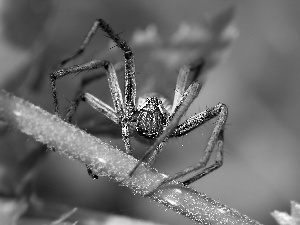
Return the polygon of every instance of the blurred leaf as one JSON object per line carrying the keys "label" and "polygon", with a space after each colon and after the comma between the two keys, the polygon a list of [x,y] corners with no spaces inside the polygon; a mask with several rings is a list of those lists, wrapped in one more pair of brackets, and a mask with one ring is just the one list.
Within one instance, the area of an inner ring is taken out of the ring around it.
{"label": "blurred leaf", "polygon": [[[155,66],[160,65],[163,69],[157,74],[153,74],[147,77],[148,81],[147,85],[143,85],[144,90],[142,92],[154,91],[152,89],[156,89],[155,91],[164,92],[165,85],[175,84],[177,76],[174,72],[179,70],[179,68],[186,64],[189,64],[196,67],[204,61],[205,66],[201,71],[197,70],[190,75],[189,83],[200,78],[200,75],[204,74],[206,71],[214,67],[221,61],[223,53],[228,50],[232,42],[238,35],[237,28],[233,25],[234,11],[235,13],[234,7],[230,7],[209,20],[204,20],[197,23],[182,23],[179,27],[177,31],[172,34],[168,40],[162,40],[155,26],[153,25],[148,26],[144,31],[136,31],[133,36],[132,41],[132,46],[139,50],[145,48],[150,56],[148,60]],[[173,95],[173,93],[163,93],[170,99]]]}
{"label": "blurred leaf", "polygon": [[272,212],[271,214],[277,222],[278,224],[283,225],[300,225],[300,204],[296,202],[292,201],[291,204],[291,215],[287,214],[286,212],[282,212],[276,211]]}
{"label": "blurred leaf", "polygon": [[19,218],[25,211],[27,208],[27,204],[25,201],[17,200],[11,200],[0,198],[0,224],[3,225],[16,225]]}
{"label": "blurred leaf", "polygon": [[98,224],[105,225],[116,225],[120,224],[127,225],[161,225],[154,222],[137,219],[124,216],[121,216],[103,212],[98,212],[91,210],[79,208],[70,207],[65,205],[48,202],[41,201],[40,199],[34,199],[33,204],[29,208],[24,216],[19,220],[18,225],[39,225],[43,224],[52,225],[94,225]]}
{"label": "blurred leaf", "polygon": [[1,20],[5,37],[11,43],[20,47],[30,48],[34,42],[39,36],[41,31],[44,27],[45,23],[52,11],[53,5],[53,0],[46,0],[42,1],[36,0],[5,0],[4,3],[4,8],[1,15]]}
{"label": "blurred leaf", "polygon": [[[70,224],[72,223],[68,223],[64,221],[73,215],[71,214],[77,213],[75,212],[79,209],[77,208],[73,208],[73,209],[67,212],[60,216],[60,218],[52,222],[50,225],[56,225],[64,223],[65,224]],[[75,225],[78,222],[74,222]]]}
{"label": "blurred leaf", "polygon": [[[6,41],[2,39],[2,45],[7,45],[7,41],[11,44],[10,49],[22,48],[20,52],[27,53],[25,59],[20,64],[19,60],[7,62],[12,64],[14,69],[8,74],[1,75],[7,77],[1,81],[1,85],[15,92],[21,93],[28,96],[28,93],[32,91],[32,87],[39,84],[42,77],[41,72],[45,66],[45,56],[44,51],[47,44],[49,28],[54,7],[53,0],[46,0],[41,2],[37,0],[7,0],[3,2],[3,7],[1,11],[1,23],[2,33]],[[18,198],[21,197],[29,197],[32,193],[33,188],[32,181],[38,169],[38,165],[46,155],[42,145],[29,140],[24,135],[16,134],[12,135],[8,132],[5,124],[0,123],[0,195]],[[40,92],[37,98],[42,98]],[[20,56],[16,53],[16,57]]]}

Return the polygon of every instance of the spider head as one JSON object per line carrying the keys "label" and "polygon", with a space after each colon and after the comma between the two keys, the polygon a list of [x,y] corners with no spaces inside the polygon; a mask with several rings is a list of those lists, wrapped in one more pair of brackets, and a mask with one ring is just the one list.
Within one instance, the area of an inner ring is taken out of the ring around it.
{"label": "spider head", "polygon": [[166,124],[167,124],[168,116],[167,110],[165,108],[162,101],[159,97],[155,96],[151,96],[151,97],[144,98],[140,98],[139,101],[140,102],[137,113],[136,122],[136,130],[138,134],[144,137],[149,139],[153,139],[159,136],[163,130]]}

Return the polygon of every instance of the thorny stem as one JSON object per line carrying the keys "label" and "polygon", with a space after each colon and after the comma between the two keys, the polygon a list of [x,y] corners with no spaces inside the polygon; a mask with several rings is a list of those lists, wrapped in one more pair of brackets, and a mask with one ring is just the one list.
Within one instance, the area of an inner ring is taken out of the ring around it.
{"label": "thorny stem", "polygon": [[[61,119],[22,99],[0,90],[0,119],[6,122],[8,126],[16,129],[28,135],[33,136],[36,140],[48,145],[54,146],[58,153],[79,161],[87,165],[97,176],[105,175],[118,182],[128,187],[135,192],[143,195],[149,192],[161,182],[167,176],[152,169],[147,169],[143,164],[138,168],[133,176],[129,178],[128,174],[137,163],[136,159],[124,153],[95,137],[90,135],[74,126],[62,121]],[[214,225],[218,224],[259,225],[260,223],[251,219],[235,210],[224,205],[212,199],[188,186],[184,186],[181,182],[176,181],[162,185],[158,190],[148,197],[164,206],[201,224],[209,224]]]}

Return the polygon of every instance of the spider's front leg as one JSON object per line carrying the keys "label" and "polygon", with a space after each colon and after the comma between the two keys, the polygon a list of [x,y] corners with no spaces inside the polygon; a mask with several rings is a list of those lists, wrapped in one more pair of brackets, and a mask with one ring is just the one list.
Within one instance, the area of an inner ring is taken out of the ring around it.
{"label": "spider's front leg", "polygon": [[83,53],[89,43],[96,32],[99,28],[103,30],[116,44],[124,53],[125,63],[125,94],[124,98],[125,102],[125,112],[127,117],[130,117],[135,112],[136,90],[135,73],[135,69],[134,56],[131,49],[125,41],[116,34],[108,23],[101,19],[97,19],[94,23],[90,29],[79,49],[72,55],[63,61],[62,60],[62,65],[77,57]]}
{"label": "spider's front leg", "polygon": [[[107,104],[97,99],[100,102],[97,107],[98,109],[103,108],[104,111],[96,110],[107,116],[111,120],[118,124],[118,118],[121,113],[122,109],[123,101],[121,91],[118,85],[118,81],[116,73],[122,70],[124,66],[117,62],[114,66],[108,62],[106,69],[106,75],[108,79],[115,110],[111,109]],[[71,102],[65,117],[65,122],[71,123],[74,115],[81,101],[89,101],[89,96],[85,96],[87,93],[84,92],[85,87],[91,83],[99,79],[103,78],[105,74],[97,72],[91,75],[93,76],[86,76],[82,77],[79,87],[77,89],[75,96]],[[110,111],[110,109],[114,111],[115,116],[111,117],[105,113],[107,110]],[[97,104],[96,101],[91,100],[91,105]],[[86,129],[90,129],[92,127],[86,127]]]}
{"label": "spider's front leg", "polygon": [[[116,34],[108,23],[101,19],[95,21],[79,49],[71,56],[62,62],[62,65],[73,59],[77,57],[83,53],[86,47],[96,32],[99,28],[106,32],[109,38],[111,38],[116,44],[124,53],[125,65],[125,87],[124,104],[122,117],[121,121],[122,129],[122,138],[125,145],[126,153],[131,154],[132,152],[129,135],[130,131],[129,124],[132,117],[136,109],[135,103],[136,99],[136,92],[135,69],[134,56],[131,49],[125,41]],[[56,94],[53,90],[53,96],[56,100]],[[58,105],[57,110],[58,112]]]}
{"label": "spider's front leg", "polygon": [[109,80],[110,88],[113,100],[114,105],[117,113],[119,113],[123,108],[123,100],[120,88],[119,87],[117,79],[115,70],[113,66],[109,61],[103,60],[94,60],[87,63],[66,68],[56,71],[50,74],[50,82],[55,110],[55,114],[59,116],[59,107],[57,95],[56,80],[57,80],[67,75],[96,69],[103,67],[104,67],[107,72],[108,80]]}
{"label": "spider's front leg", "polygon": [[136,98],[136,90],[135,69],[135,65],[133,52],[126,42],[126,41],[119,37],[119,35],[115,33],[108,23],[101,19],[99,19],[94,23],[91,32],[94,26],[94,31],[99,27],[108,34],[108,35],[124,53],[125,67],[125,78],[124,109],[124,113],[121,120],[122,130],[122,139],[124,143],[126,152],[128,154],[132,154],[132,150],[130,142],[130,124],[132,120],[133,115],[136,111],[136,104],[135,106]]}

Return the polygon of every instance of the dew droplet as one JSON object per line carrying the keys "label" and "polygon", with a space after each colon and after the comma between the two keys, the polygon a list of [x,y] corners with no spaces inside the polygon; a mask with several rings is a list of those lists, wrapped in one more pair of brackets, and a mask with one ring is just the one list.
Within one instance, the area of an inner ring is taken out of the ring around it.
{"label": "dew droplet", "polygon": [[171,204],[175,206],[179,205],[178,204],[178,202],[174,200],[170,199],[166,199],[168,198],[164,199],[169,202]]}
{"label": "dew droplet", "polygon": [[174,192],[178,193],[176,194],[181,194],[183,192],[179,189],[174,189]]}
{"label": "dew droplet", "polygon": [[167,176],[169,175],[164,174],[160,174],[165,178],[169,177]]}

